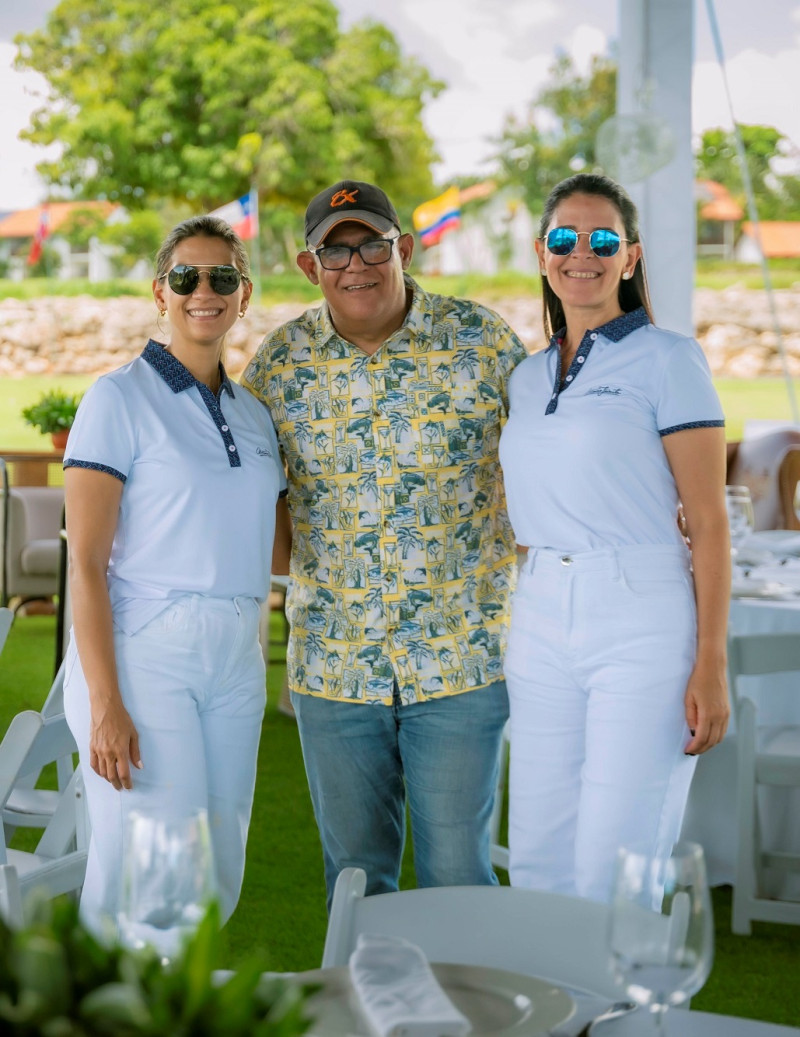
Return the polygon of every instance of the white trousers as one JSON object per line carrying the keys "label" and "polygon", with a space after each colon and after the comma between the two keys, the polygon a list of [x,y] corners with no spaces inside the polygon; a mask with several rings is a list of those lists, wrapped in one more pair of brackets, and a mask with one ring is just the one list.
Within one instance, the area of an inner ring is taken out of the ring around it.
{"label": "white trousers", "polygon": [[143,770],[132,769],[133,789],[118,791],[89,767],[90,698],[73,637],[69,644],[65,680],[65,715],[79,747],[92,831],[81,908],[84,920],[98,932],[117,926],[128,814],[133,810],[170,814],[183,813],[199,807],[208,811],[222,920],[226,922],[237,904],[243,878],[246,841],[254,793],[258,747],[265,704],[265,667],[258,640],[259,606],[253,598],[220,599],[191,594],[177,599],[132,637],[115,629],[114,643],[122,699],[138,731]]}
{"label": "white trousers", "polygon": [[636,546],[568,555],[532,548],[522,568],[513,604],[509,644],[504,668],[510,699],[510,877],[512,885],[556,891],[606,901],[611,891],[617,849],[624,844],[666,853],[678,837],[695,762],[683,752],[690,738],[684,715],[684,696],[696,652],[696,615],[693,585],[684,549],[667,546]]}

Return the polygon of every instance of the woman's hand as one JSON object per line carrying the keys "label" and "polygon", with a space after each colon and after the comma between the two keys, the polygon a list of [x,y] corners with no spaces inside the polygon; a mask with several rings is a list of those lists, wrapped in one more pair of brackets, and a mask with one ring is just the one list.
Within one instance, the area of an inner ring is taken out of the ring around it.
{"label": "woman's hand", "polygon": [[138,734],[130,716],[120,700],[92,709],[89,745],[91,767],[98,775],[108,781],[118,790],[132,788],[130,763],[141,770],[142,764],[139,751]]}
{"label": "woman's hand", "polygon": [[688,755],[701,754],[720,742],[726,733],[730,712],[724,664],[705,664],[698,661],[689,680],[685,697],[685,708],[687,724],[693,736],[684,751]]}

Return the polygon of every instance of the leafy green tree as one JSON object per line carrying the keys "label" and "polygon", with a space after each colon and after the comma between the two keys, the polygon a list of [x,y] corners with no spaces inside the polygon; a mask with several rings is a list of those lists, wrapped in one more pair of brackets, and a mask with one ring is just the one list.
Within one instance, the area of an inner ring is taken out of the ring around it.
{"label": "leafy green tree", "polygon": [[[437,155],[420,119],[423,107],[442,87],[415,59],[404,57],[390,31],[375,22],[361,23],[345,33],[339,30],[337,9],[331,0],[174,0],[169,4],[143,4],[138,0],[60,0],[39,32],[17,36],[17,67],[39,70],[49,82],[49,96],[22,136],[36,144],[60,143],[61,156],[37,167],[47,183],[71,196],[120,200],[131,210],[160,202],[187,203],[193,212],[212,209],[258,185],[264,218],[269,226],[271,210],[297,216],[314,193],[342,176],[378,180],[406,212],[432,189],[430,167]],[[275,242],[287,246],[287,217],[275,219]]]}
{"label": "leafy green tree", "polygon": [[595,138],[599,126],[614,113],[616,106],[616,63],[611,56],[593,56],[587,76],[578,74],[570,57],[562,53],[550,69],[550,80],[532,101],[524,119],[509,117],[499,140],[497,157],[501,171],[501,179],[522,189],[524,200],[532,212],[541,212],[544,200],[554,185],[572,172],[591,171],[595,168]]}
{"label": "leafy green tree", "polygon": [[160,214],[150,211],[133,211],[127,220],[105,226],[99,236],[104,243],[114,246],[118,250],[113,262],[119,273],[127,273],[140,260],[145,259],[152,265],[164,234],[164,222]]}
{"label": "leafy green tree", "polygon": [[[770,126],[741,124],[739,127],[759,217],[763,219],[800,219],[800,176],[790,173],[780,173],[776,171],[777,162],[791,149],[790,141],[778,130]],[[724,185],[735,199],[746,208],[746,194],[734,136],[732,132],[717,128],[704,132],[694,159],[697,178],[713,180]]]}

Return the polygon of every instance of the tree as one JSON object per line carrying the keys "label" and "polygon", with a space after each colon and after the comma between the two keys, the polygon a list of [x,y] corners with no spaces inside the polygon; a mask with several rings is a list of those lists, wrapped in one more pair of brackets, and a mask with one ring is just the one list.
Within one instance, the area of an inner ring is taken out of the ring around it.
{"label": "tree", "polygon": [[442,88],[415,59],[404,57],[390,31],[375,22],[361,23],[345,33],[339,31],[337,9],[330,0],[221,0],[174,0],[169,4],[142,4],[137,0],[60,0],[39,32],[18,36],[17,67],[39,70],[50,84],[47,103],[35,113],[23,137],[37,144],[62,144],[59,158],[41,163],[37,169],[49,184],[71,196],[121,200],[130,209],[149,207],[160,200],[188,204],[192,211],[206,211],[245,193],[253,181],[257,184],[268,225],[280,241],[314,193],[343,176],[379,181],[405,212],[432,190],[430,166],[437,156],[420,119],[424,104]]}
{"label": "tree", "polygon": [[550,80],[530,104],[526,119],[508,117],[500,139],[497,157],[504,182],[521,186],[524,200],[533,213],[541,212],[544,201],[552,187],[570,173],[595,170],[595,138],[599,126],[614,113],[616,106],[616,63],[611,56],[593,56],[587,76],[583,77],[578,74],[570,57],[563,53],[550,69]]}
{"label": "tree", "polygon": [[[800,219],[800,175],[776,171],[781,161],[791,150],[791,143],[780,131],[770,126],[740,124],[739,128],[759,217],[763,219]],[[698,179],[714,180],[724,185],[735,199],[746,209],[746,194],[734,135],[731,131],[715,128],[704,132],[698,149],[695,154],[695,168]]]}

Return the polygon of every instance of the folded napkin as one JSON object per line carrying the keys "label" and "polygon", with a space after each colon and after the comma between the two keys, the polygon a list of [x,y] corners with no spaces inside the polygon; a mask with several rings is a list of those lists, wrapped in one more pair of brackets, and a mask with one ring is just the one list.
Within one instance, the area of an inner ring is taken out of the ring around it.
{"label": "folded napkin", "polygon": [[471,1031],[470,1021],[457,1010],[441,988],[420,948],[403,939],[366,933],[359,935],[357,945],[349,960],[351,980],[365,1017],[378,1037],[461,1037]]}

